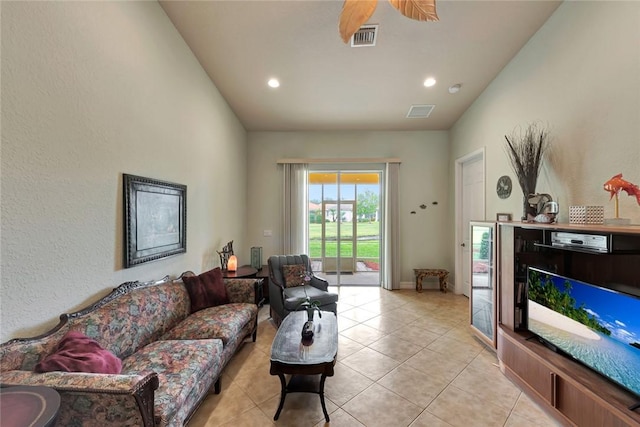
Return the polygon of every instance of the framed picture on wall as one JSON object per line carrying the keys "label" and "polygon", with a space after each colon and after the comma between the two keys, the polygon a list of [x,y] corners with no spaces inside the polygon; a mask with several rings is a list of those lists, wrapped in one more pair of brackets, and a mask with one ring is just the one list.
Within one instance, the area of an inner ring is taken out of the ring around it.
{"label": "framed picture on wall", "polygon": [[129,268],[147,262],[186,252],[187,186],[128,174],[123,174],[124,212],[124,237],[125,241],[124,260],[124,267]]}

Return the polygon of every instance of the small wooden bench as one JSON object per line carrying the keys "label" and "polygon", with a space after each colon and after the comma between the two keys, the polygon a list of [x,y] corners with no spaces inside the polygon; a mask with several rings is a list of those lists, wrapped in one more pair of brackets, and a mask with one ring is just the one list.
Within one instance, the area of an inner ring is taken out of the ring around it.
{"label": "small wooden bench", "polygon": [[422,283],[423,277],[437,277],[439,281],[440,291],[446,293],[447,289],[447,280],[449,273],[446,269],[413,269],[416,279],[416,292],[422,292],[423,288]]}

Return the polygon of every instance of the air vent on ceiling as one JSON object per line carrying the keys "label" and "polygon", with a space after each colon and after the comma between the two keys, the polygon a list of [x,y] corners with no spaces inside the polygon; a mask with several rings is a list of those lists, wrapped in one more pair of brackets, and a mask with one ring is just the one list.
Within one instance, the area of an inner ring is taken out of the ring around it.
{"label": "air vent on ceiling", "polygon": [[378,26],[377,24],[368,24],[361,27],[354,33],[351,39],[351,47],[360,47],[375,46],[376,43]]}
{"label": "air vent on ceiling", "polygon": [[425,118],[429,117],[435,106],[436,105],[412,105],[409,110],[406,117],[409,118]]}

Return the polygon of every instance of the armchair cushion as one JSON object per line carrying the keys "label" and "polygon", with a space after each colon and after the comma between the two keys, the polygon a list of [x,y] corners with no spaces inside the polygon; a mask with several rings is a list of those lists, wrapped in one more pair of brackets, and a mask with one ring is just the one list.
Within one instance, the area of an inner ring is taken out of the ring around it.
{"label": "armchair cushion", "polygon": [[302,286],[304,283],[304,275],[306,272],[306,266],[303,264],[293,264],[289,265],[282,265],[282,272],[286,288]]}
{"label": "armchair cushion", "polygon": [[221,269],[218,267],[196,276],[184,276],[182,279],[189,294],[191,301],[191,313],[210,307],[229,303],[229,298],[224,283]]}
{"label": "armchair cushion", "polygon": [[338,294],[326,292],[309,285],[305,285],[291,288],[286,288],[284,291],[284,308],[289,311],[296,311],[300,309],[300,304],[305,301],[308,296],[311,301],[318,301],[320,307],[335,303],[338,301]]}

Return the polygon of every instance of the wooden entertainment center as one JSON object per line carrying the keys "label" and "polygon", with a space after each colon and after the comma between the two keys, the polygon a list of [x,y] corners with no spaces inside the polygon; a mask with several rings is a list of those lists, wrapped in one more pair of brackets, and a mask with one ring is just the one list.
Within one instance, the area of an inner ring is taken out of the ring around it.
{"label": "wooden entertainment center", "polygon": [[[496,242],[497,274],[497,353],[503,373],[522,388],[532,398],[559,421],[565,425],[588,426],[640,426],[640,409],[630,410],[631,405],[638,404],[638,398],[587,367],[555,352],[531,337],[531,333],[527,332],[525,283],[527,266],[539,267],[575,279],[604,287],[622,286],[640,296],[640,226],[573,225],[569,224],[537,224],[510,222],[499,223]],[[561,232],[605,236],[608,243],[608,251],[600,252],[574,245],[564,246],[555,244],[551,239],[554,232]]]}

